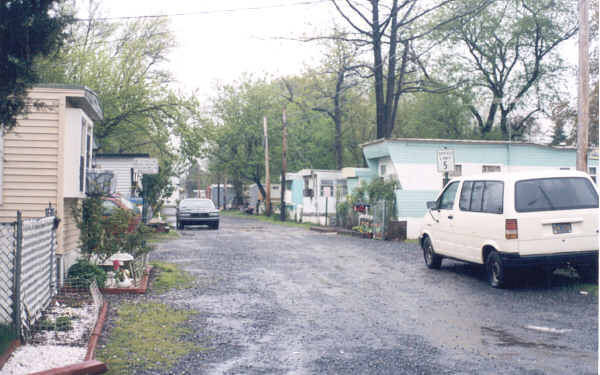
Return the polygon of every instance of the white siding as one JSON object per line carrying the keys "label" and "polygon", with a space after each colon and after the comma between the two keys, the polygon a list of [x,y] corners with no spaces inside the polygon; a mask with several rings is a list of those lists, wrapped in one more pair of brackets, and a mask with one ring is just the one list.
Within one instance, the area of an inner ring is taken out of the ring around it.
{"label": "white siding", "polygon": [[129,198],[131,195],[131,169],[133,165],[133,158],[101,157],[96,157],[96,168],[99,169],[113,171],[116,179],[116,187],[115,192],[120,194],[125,197]]}

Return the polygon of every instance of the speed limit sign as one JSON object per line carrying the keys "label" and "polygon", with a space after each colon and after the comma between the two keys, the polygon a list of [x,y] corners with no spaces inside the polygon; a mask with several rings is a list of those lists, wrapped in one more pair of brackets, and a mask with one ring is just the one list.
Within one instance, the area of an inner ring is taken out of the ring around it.
{"label": "speed limit sign", "polygon": [[455,167],[455,157],[454,150],[449,150],[446,149],[437,151],[437,168],[438,172],[453,172]]}

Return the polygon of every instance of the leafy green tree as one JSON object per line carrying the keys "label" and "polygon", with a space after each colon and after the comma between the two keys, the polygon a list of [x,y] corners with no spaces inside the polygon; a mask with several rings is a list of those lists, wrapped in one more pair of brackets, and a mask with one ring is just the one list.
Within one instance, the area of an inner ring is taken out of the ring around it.
{"label": "leafy green tree", "polygon": [[70,30],[70,37],[53,59],[40,59],[36,65],[41,79],[51,82],[83,85],[91,88],[96,92],[103,107],[104,117],[94,128],[94,136],[101,152],[130,153],[147,153],[159,159],[161,164],[160,176],[153,189],[164,195],[171,190],[169,177],[178,175],[203,152],[206,139],[206,129],[210,123],[194,93],[187,95],[172,88],[175,83],[173,76],[165,67],[168,53],[176,45],[167,18],[139,19],[123,22],[108,22],[103,20],[99,2],[89,1],[88,19],[74,24]]}
{"label": "leafy green tree", "polygon": [[[300,102],[295,103],[301,110],[306,110],[309,103],[310,110],[324,113],[334,125],[334,137],[335,165],[336,169],[344,168],[344,150],[343,123],[347,121],[348,116],[351,112],[349,106],[350,98],[353,94],[353,88],[361,84],[360,75],[365,66],[358,59],[358,49],[353,44],[346,41],[348,34],[342,31],[336,26],[333,32],[333,37],[323,40],[323,44],[326,51],[321,63],[316,68],[308,69],[304,76],[309,86],[311,98],[304,98],[304,107]],[[295,99],[292,85],[284,80],[288,94],[287,99],[294,104]]]}
{"label": "leafy green tree", "polygon": [[264,142],[263,117],[267,117],[269,140],[269,149],[272,161],[271,170],[271,176],[277,176],[280,165],[275,155],[281,155],[279,147],[281,143],[281,114],[279,110],[283,108],[282,101],[276,86],[269,84],[266,79],[254,79],[250,77],[243,77],[238,84],[221,86],[217,95],[213,100],[213,107],[214,115],[217,119],[214,131],[212,135],[212,145],[210,153],[212,158],[212,168],[231,176],[237,175],[246,180],[257,184],[262,194],[266,195],[262,182],[264,174]]}
{"label": "leafy green tree", "polygon": [[173,76],[164,66],[169,52],[175,45],[175,38],[169,28],[167,18],[142,19],[121,23],[108,23],[98,20],[100,13],[98,5],[91,1],[89,20],[75,24],[71,30],[71,37],[54,60],[41,60],[38,66],[41,78],[49,82],[78,84],[90,87],[97,93],[104,111],[104,119],[95,125],[94,134],[102,152],[148,152],[155,154],[169,152],[169,140],[172,135],[180,137],[182,150],[191,158],[198,156],[198,145],[203,142],[200,129],[205,122],[200,106],[194,94],[187,96],[170,88],[175,82]]}
{"label": "leafy green tree", "polygon": [[0,130],[9,130],[15,126],[17,116],[23,112],[26,107],[26,90],[32,87],[38,80],[33,61],[40,56],[50,56],[59,48],[65,37],[64,29],[73,19],[71,13],[60,0],[40,0],[36,1],[22,0],[8,0],[0,3],[0,83]]}
{"label": "leafy green tree", "polygon": [[451,93],[440,94],[426,93],[414,93],[416,94],[406,95],[399,107],[401,115],[398,119],[395,128],[394,135],[399,137],[414,138],[466,139],[476,137],[470,124],[471,123],[470,112],[468,108],[469,102],[462,97]]}
{"label": "leafy green tree", "polygon": [[[498,0],[491,3],[481,12],[470,17],[460,18],[444,27],[442,32],[436,34],[437,40],[447,48],[447,52],[440,55],[440,64],[446,66],[449,74],[459,76],[475,93],[480,101],[470,107],[480,133],[486,137],[498,122],[504,139],[511,133],[518,134],[523,126],[537,113],[544,109],[543,105],[555,91],[555,86],[566,66],[557,52],[557,46],[574,35],[577,29],[575,1],[566,0],[550,1],[528,0]],[[477,6],[477,0],[461,0],[453,4],[453,11],[459,13],[466,8]],[[519,114],[517,122],[517,116],[510,121],[510,115]],[[515,128],[508,130],[509,124]]]}

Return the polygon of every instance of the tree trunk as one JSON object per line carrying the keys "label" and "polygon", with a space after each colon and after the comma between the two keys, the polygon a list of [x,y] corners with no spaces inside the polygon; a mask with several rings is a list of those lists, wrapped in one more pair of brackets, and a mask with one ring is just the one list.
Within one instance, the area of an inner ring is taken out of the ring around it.
{"label": "tree trunk", "polygon": [[377,139],[384,138],[386,133],[385,130],[385,117],[383,75],[383,61],[381,47],[381,34],[379,22],[378,0],[371,0],[372,10],[372,34],[373,42],[374,64],[374,71],[376,103]]}

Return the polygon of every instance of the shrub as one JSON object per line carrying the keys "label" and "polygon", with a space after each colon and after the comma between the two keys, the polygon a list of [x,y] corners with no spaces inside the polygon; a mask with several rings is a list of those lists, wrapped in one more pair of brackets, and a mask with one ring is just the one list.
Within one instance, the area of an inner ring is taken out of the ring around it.
{"label": "shrub", "polygon": [[100,197],[90,197],[83,200],[82,206],[74,208],[73,212],[77,225],[80,230],[80,239],[82,256],[88,260],[92,259],[99,262],[103,262],[115,254],[121,252],[125,252],[130,254],[135,257],[148,253],[151,249],[145,244],[144,238],[149,229],[143,225],[139,225],[135,231],[129,232],[129,228],[132,217],[132,213],[123,209],[116,209],[109,215],[105,215],[103,211],[102,201]]}
{"label": "shrub", "polygon": [[70,267],[68,273],[68,281],[71,285],[79,287],[89,287],[93,280],[97,280],[98,287],[102,288],[104,286],[106,279],[106,272],[98,266],[87,261],[89,260],[81,259],[76,263]]}
{"label": "shrub", "polygon": [[68,331],[72,329],[72,318],[68,316],[64,315],[66,316],[61,316],[57,317],[55,322],[56,330],[57,331]]}

